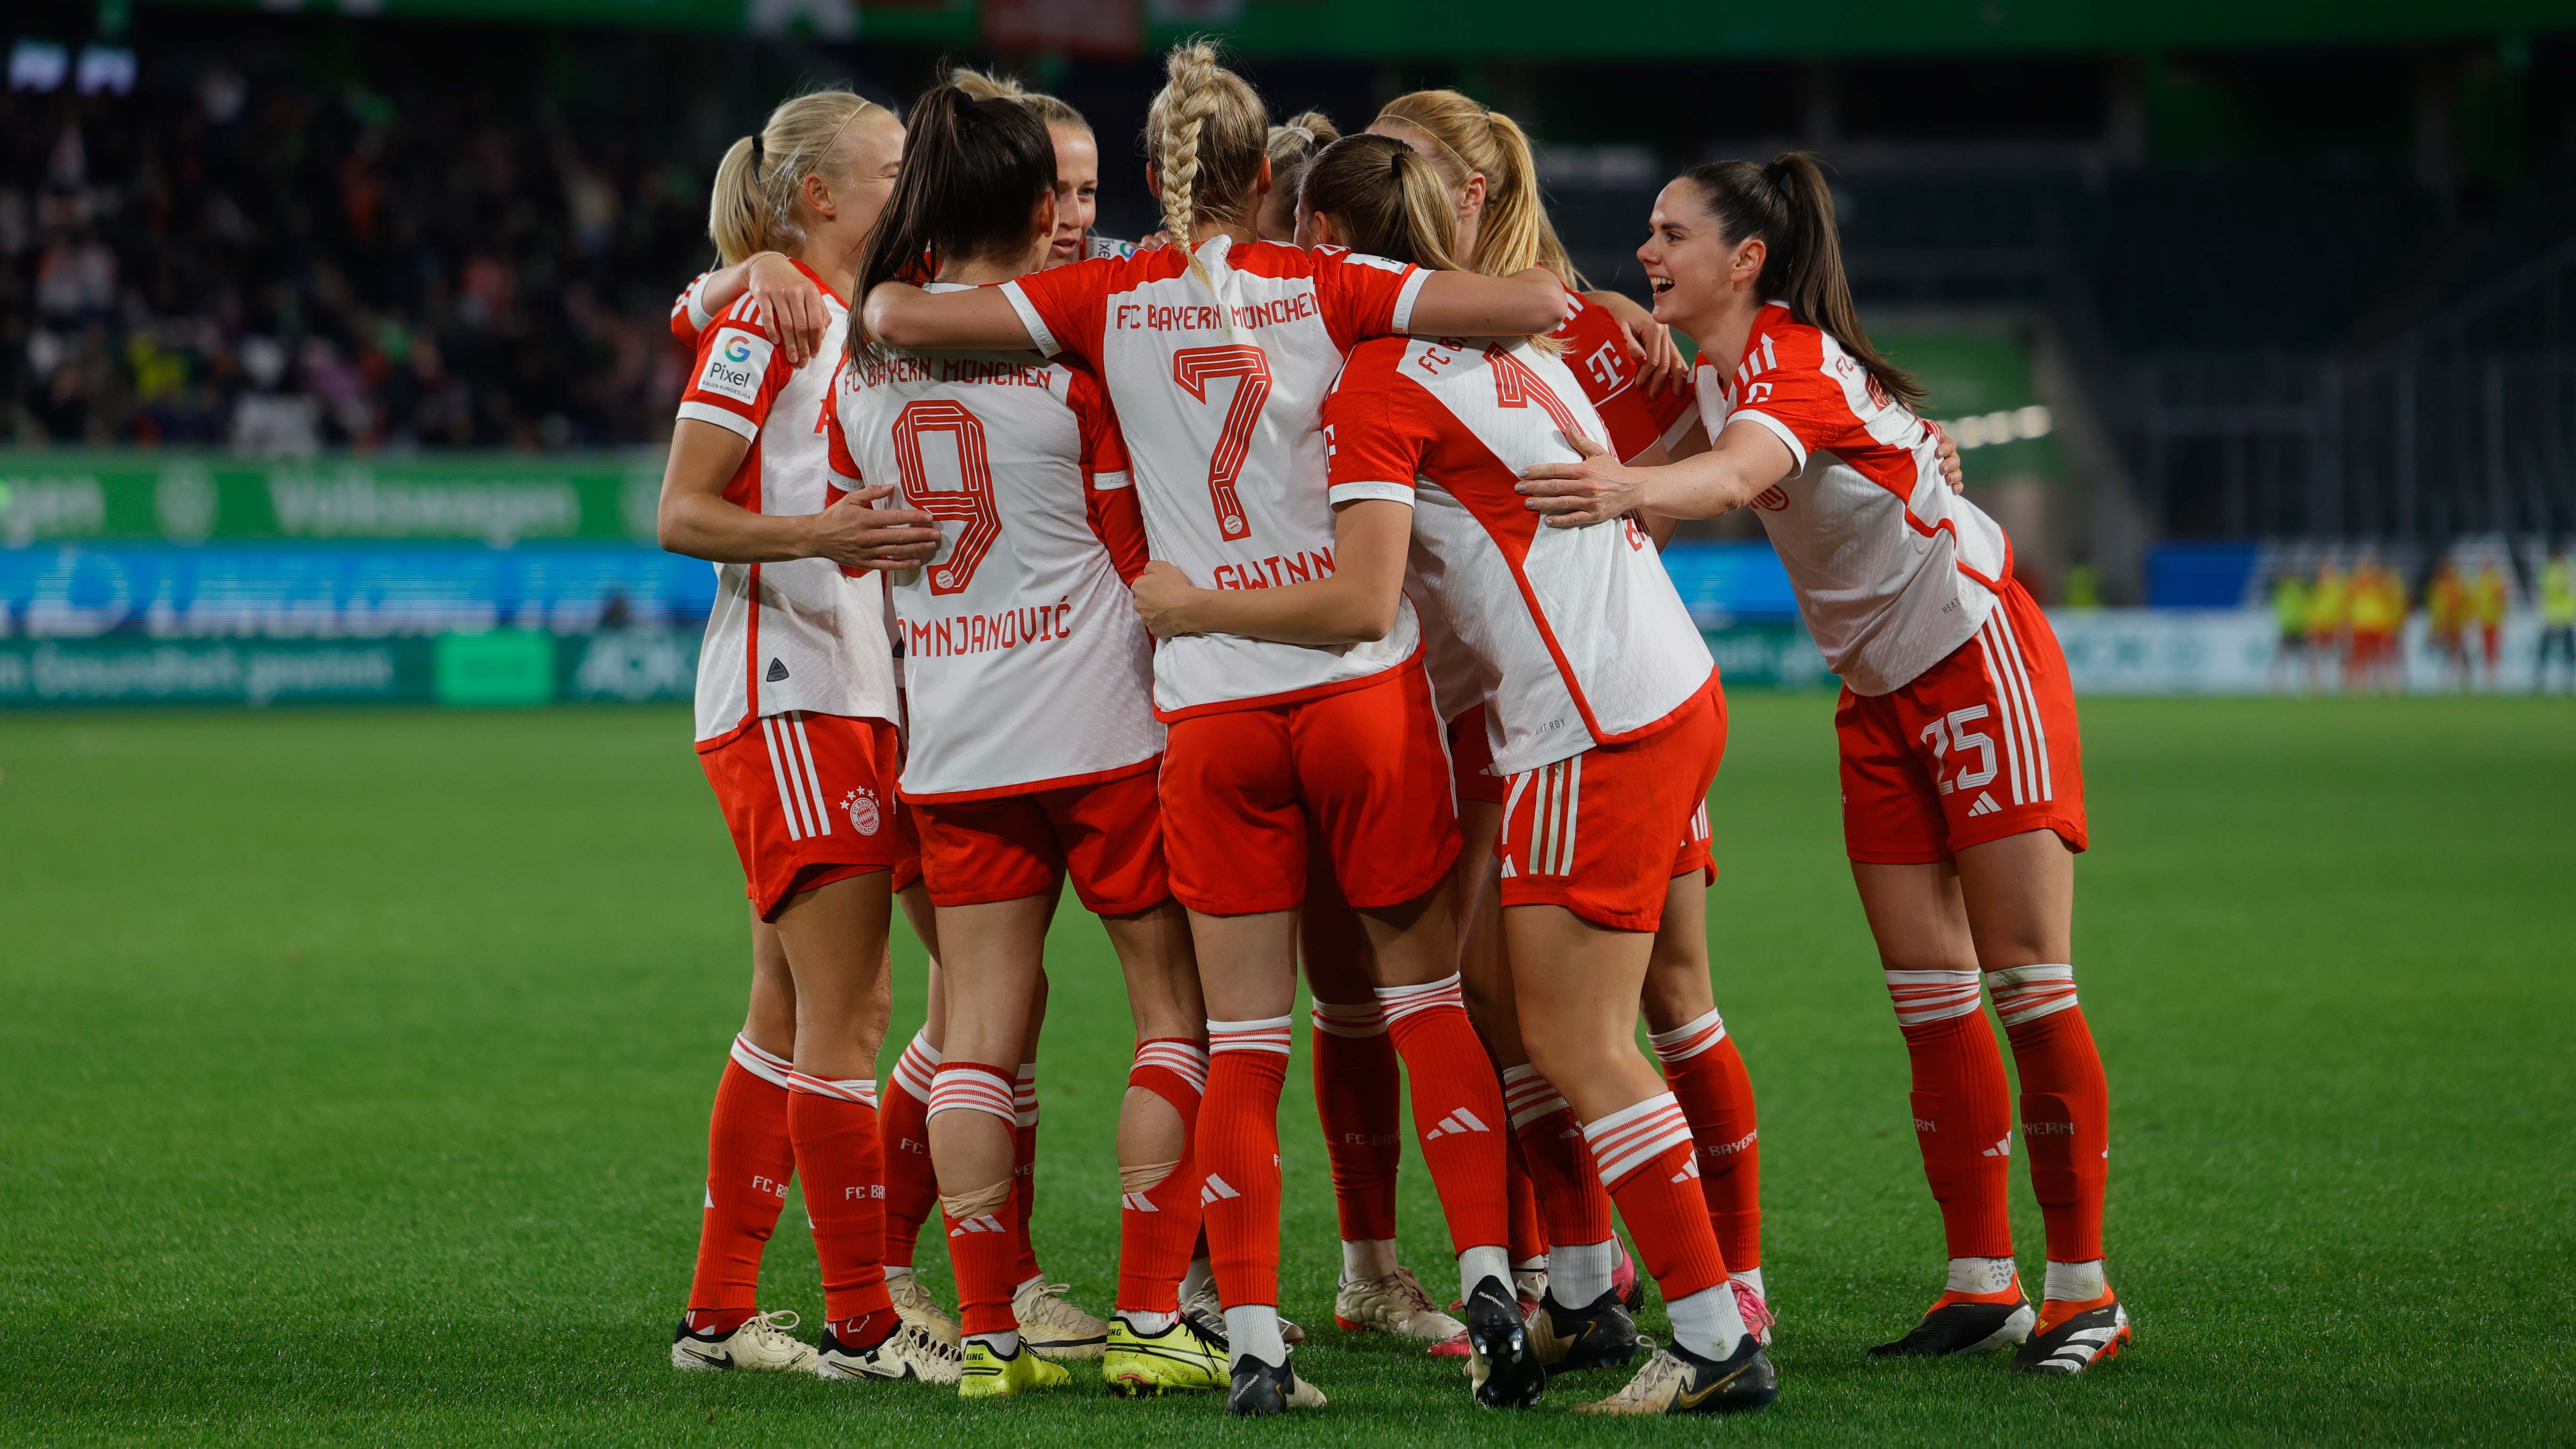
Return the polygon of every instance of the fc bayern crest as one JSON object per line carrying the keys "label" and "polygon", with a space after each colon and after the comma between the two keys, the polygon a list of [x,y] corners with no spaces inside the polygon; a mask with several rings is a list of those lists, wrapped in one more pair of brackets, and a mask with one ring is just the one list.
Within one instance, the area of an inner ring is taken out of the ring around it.
{"label": "fc bayern crest", "polygon": [[844,798],[843,803],[853,827],[861,836],[874,836],[881,826],[880,808],[872,792],[863,788],[851,791]]}

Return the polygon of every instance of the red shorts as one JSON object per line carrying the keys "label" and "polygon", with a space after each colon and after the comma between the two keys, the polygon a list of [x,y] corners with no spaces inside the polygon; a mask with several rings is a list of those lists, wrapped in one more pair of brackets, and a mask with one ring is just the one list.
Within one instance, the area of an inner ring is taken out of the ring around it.
{"label": "red shorts", "polygon": [[1151,761],[1141,770],[1111,779],[973,800],[908,802],[920,839],[924,877],[933,905],[952,907],[1054,894],[1068,875],[1086,908],[1101,916],[1126,916],[1145,911],[1169,899],[1156,775]]}
{"label": "red shorts", "polygon": [[887,721],[803,712],[758,718],[729,737],[700,746],[699,758],[719,801],[745,871],[748,897],[764,920],[773,920],[789,896],[847,877],[878,871],[897,872],[916,853],[893,792],[900,765],[896,727]]}
{"label": "red shorts", "polygon": [[1504,802],[1507,788],[1505,781],[1491,771],[1492,753],[1486,726],[1487,706],[1478,703],[1448,723],[1447,731],[1455,794],[1458,802],[1476,801],[1498,805]]}
{"label": "red shorts", "polygon": [[1191,717],[1170,724],[1160,783],[1173,895],[1202,914],[1233,915],[1294,909],[1304,901],[1310,832],[1318,836],[1346,900],[1357,909],[1385,908],[1416,899],[1444,879],[1460,848],[1447,763],[1425,673],[1415,662],[1359,689],[1302,701]]}
{"label": "red shorts", "polygon": [[2076,709],[2062,652],[2043,614],[2018,581],[2007,581],[1992,615],[1975,637],[1906,685],[1881,697],[1860,697],[1845,688],[1836,710],[1847,855],[1863,863],[1912,864],[1947,861],[1962,849],[2039,829],[2053,830],[2076,852],[2087,848]]}
{"label": "red shorts", "polygon": [[1658,930],[1670,880],[1697,870],[1713,876],[1705,799],[1723,756],[1727,725],[1722,691],[1713,674],[1709,685],[1664,728],[1645,738],[1595,747],[1569,759],[1511,776],[1495,853],[1501,861],[1501,905],[1561,905],[1587,921],[1610,929],[1645,932]]}

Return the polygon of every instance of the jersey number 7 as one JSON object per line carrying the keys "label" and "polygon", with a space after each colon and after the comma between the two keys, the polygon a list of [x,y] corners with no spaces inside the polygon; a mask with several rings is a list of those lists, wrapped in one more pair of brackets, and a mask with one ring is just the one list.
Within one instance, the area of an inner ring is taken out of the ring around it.
{"label": "jersey number 7", "polygon": [[[944,560],[931,566],[929,575],[933,595],[962,593],[1001,532],[983,424],[970,410],[951,400],[920,400],[906,404],[892,429],[903,501],[939,520],[959,521],[965,525]],[[923,434],[953,433],[961,480],[958,488],[930,488],[923,458]]]}
{"label": "jersey number 7", "polygon": [[1256,345],[1238,345],[1192,348],[1176,351],[1173,361],[1174,380],[1195,399],[1206,402],[1209,381],[1233,375],[1239,379],[1210,462],[1209,489],[1221,536],[1228,541],[1241,541],[1249,536],[1249,525],[1236,488],[1247,457],[1251,436],[1272,387],[1267,355]]}

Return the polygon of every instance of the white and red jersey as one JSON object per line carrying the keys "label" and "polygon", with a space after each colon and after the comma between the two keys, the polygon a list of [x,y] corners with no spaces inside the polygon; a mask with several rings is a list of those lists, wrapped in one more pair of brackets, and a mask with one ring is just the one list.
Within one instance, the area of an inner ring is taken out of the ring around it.
{"label": "white and red jersey", "polygon": [[1660,394],[1651,394],[1643,384],[1640,364],[1629,356],[1629,336],[1625,327],[1606,309],[1569,292],[1570,316],[1549,338],[1563,346],[1562,359],[1601,418],[1606,433],[1596,438],[1622,461],[1631,461],[1661,441],[1681,422],[1696,418],[1693,392],[1682,384]]}
{"label": "white and red jersey", "polygon": [[1798,593],[1801,615],[1831,669],[1857,694],[1876,697],[1901,687],[1974,637],[1995,607],[1996,592],[2012,571],[2010,540],[1993,520],[1947,485],[1938,462],[1938,434],[1885,391],[1835,339],[1773,301],[1757,314],[1745,351],[1729,374],[1704,360],[1695,373],[1699,411],[1711,441],[1733,422],[1766,427],[1788,447],[1797,471],[1755,499],[1754,508]]}
{"label": "white and red jersey", "polygon": [[[1153,556],[1175,566],[1200,588],[1270,588],[1332,574],[1335,535],[1318,414],[1347,351],[1366,338],[1404,331],[1424,274],[1415,267],[1367,256],[1218,237],[1200,246],[1198,256],[1216,290],[1191,273],[1181,247],[1081,262],[1023,277],[1002,287],[1042,351],[1075,353],[1106,381],[1123,429]],[[1164,720],[1308,698],[1355,687],[1414,656],[1420,633],[1409,603],[1383,640],[1340,646],[1300,646],[1219,634],[1164,640],[1155,655],[1155,706]]]}
{"label": "white and red jersey", "polygon": [[927,566],[887,575],[901,643],[910,727],[901,787],[906,800],[961,801],[1101,781],[1152,767],[1164,744],[1151,707],[1153,643],[1123,584],[1144,566],[1144,547],[1116,418],[1098,378],[1086,369],[1026,353],[897,352],[882,362],[851,361],[836,385],[831,467],[842,490],[879,482],[900,490],[887,504],[930,512],[944,537]]}
{"label": "white and red jersey", "polygon": [[1414,505],[1415,569],[1421,585],[1495,677],[1487,718],[1496,774],[1524,773],[1603,745],[1644,738],[1667,725],[1706,687],[1715,664],[1644,531],[1625,519],[1576,529],[1546,528],[1516,489],[1523,469],[1578,459],[1567,435],[1605,436],[1603,423],[1562,361],[1523,342],[1385,338],[1355,348],[1324,412],[1333,502],[1380,498]]}
{"label": "white and red jersey", "polygon": [[[718,588],[696,674],[696,738],[702,743],[724,739],[759,718],[797,710],[897,721],[896,679],[886,627],[883,584],[875,574],[853,579],[827,558],[717,566]],[[847,317],[846,306],[817,278],[831,317],[817,359],[792,366],[761,333],[757,304],[746,295],[705,331],[677,416],[731,429],[751,442],[723,497],[752,512],[785,516],[817,513],[827,506],[826,406]]]}
{"label": "white and red jersey", "polygon": [[697,348],[705,331],[715,319],[702,303],[703,292],[708,281],[715,273],[711,270],[699,274],[687,285],[675,300],[670,317],[670,329],[677,340],[693,349]]}

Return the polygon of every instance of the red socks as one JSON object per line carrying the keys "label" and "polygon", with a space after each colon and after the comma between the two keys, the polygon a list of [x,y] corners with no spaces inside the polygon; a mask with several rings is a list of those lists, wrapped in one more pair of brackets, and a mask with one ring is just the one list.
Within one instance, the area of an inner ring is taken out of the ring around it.
{"label": "red socks", "polygon": [[[943,1193],[943,1219],[947,1227],[950,1258],[957,1285],[962,1331],[969,1335],[1008,1332],[1018,1326],[1011,1300],[1014,1288],[1023,1277],[1017,1272],[1020,1250],[1012,1222],[1015,1178],[1005,1178],[988,1189],[964,1193]],[[1006,1131],[1017,1132],[1012,1069],[953,1060],[940,1065],[933,1086],[928,1115],[960,1110],[978,1112],[998,1118]]]}
{"label": "red socks", "polygon": [[1290,1017],[1210,1022],[1210,1069],[1197,1124],[1196,1152],[1205,1173],[1200,1198],[1220,1300],[1227,1307],[1277,1304],[1281,1181],[1278,1153],[1277,1108],[1290,1050]]}
{"label": "red socks", "polygon": [[1533,1066],[1524,1064],[1506,1069],[1503,1083],[1507,1111],[1533,1186],[1547,1241],[1556,1247],[1599,1244],[1614,1237],[1612,1202],[1601,1182],[1582,1130],[1565,1100]]}
{"label": "red socks", "polygon": [[1375,1002],[1349,1005],[1316,1001],[1312,1004],[1310,1037],[1314,1091],[1331,1167],[1341,1238],[1345,1241],[1389,1240],[1396,1237],[1396,1191],[1401,1152],[1398,1052],[1388,1037],[1386,1017]]}
{"label": "red socks", "polygon": [[704,1213],[695,1272],[689,1298],[693,1330],[729,1332],[756,1312],[757,1277],[763,1250],[774,1230],[795,1165],[789,1130],[789,1064],[737,1035],[717,1090],[711,1115]]}
{"label": "red socks", "polygon": [[1020,1063],[1014,1086],[1014,1175],[1012,1228],[1018,1253],[1015,1284],[1041,1276],[1029,1231],[1034,1209],[1036,1140],[1039,1115],[1036,1081],[1037,1064],[1032,1061]]}
{"label": "red socks", "polygon": [[891,1266],[910,1267],[914,1260],[917,1236],[938,1198],[936,1179],[928,1148],[927,1115],[929,1098],[941,1053],[917,1033],[900,1055],[891,1074],[893,1089],[882,1096],[879,1133],[886,1180],[885,1262]]}
{"label": "red socks", "polygon": [[1181,1118],[1183,1152],[1178,1164],[1156,1184],[1128,1188],[1122,1195],[1120,1270],[1116,1307],[1123,1311],[1177,1313],[1178,1287],[1189,1266],[1200,1234],[1202,1181],[1193,1144],[1209,1070],[1208,1054],[1186,1038],[1149,1039],[1139,1044],[1129,1078],[1129,1087],[1153,1093],[1171,1105]]}
{"label": "red socks", "polygon": [[[813,1224],[828,1323],[846,1347],[867,1347],[891,1332],[895,1322],[882,1271],[883,1187],[874,1081],[866,1079],[831,1080],[790,1072],[788,1114],[796,1171]],[[846,1324],[855,1338],[840,1332]]]}
{"label": "red socks", "polygon": [[2008,1089],[2000,1053],[1982,1012],[1978,970],[1884,971],[1911,1060],[1913,1117],[1928,1182],[1942,1213],[1948,1257],[2010,1258],[2013,1252],[2005,1198],[2011,1151],[2011,1122]]}
{"label": "red socks", "polygon": [[1405,1064],[1416,1131],[1451,1231],[1454,1253],[1482,1246],[1501,1248],[1509,1241],[1507,1159],[1503,1129],[1507,1124],[1499,1081],[1464,1006],[1460,977],[1454,973],[1435,982],[1375,989],[1388,1024],[1388,1035]]}
{"label": "red socks", "polygon": [[1541,1266],[1548,1251],[1548,1240],[1540,1216],[1533,1184],[1516,1133],[1507,1139],[1507,1200],[1510,1259],[1516,1271],[1527,1266]]}
{"label": "red socks", "polygon": [[2102,1218],[2107,1175],[2108,1125],[2107,1085],[2098,1051],[2077,1001],[2071,965],[2042,964],[1994,972],[1986,980],[2010,1040],[2021,1084],[2020,1116],[2032,1183],[2045,1223],[2048,1259],[2054,1263],[2091,1262],[2103,1258]]}
{"label": "red socks", "polygon": [[1754,1096],[1744,1063],[1717,1010],[1712,1011],[1670,1032],[1650,1034],[1649,1040],[1663,1065],[1667,1082],[1690,1123],[1700,1165],[1702,1186],[1711,1221],[1731,1272],[1757,1268],[1761,1262],[1758,1139]]}
{"label": "red socks", "polygon": [[1641,1101],[1585,1125],[1583,1131],[1600,1175],[1637,1247],[1639,1260],[1670,1303],[1727,1282],[1727,1265],[1709,1223],[1705,1199],[1699,1188],[1697,1161],[1688,1122],[1675,1098],[1668,1092]]}

